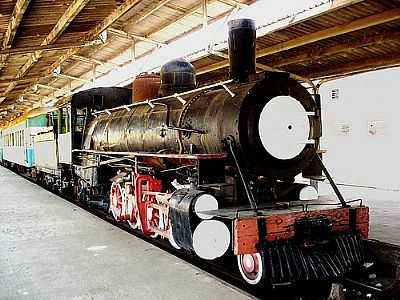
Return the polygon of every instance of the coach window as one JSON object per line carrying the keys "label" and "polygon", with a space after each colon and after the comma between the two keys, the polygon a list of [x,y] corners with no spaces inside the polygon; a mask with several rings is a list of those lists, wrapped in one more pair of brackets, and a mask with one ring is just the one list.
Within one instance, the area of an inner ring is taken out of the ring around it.
{"label": "coach window", "polygon": [[58,124],[59,115],[58,111],[54,111],[56,112],[52,112],[51,115],[52,120],[53,130],[55,133],[59,133],[59,122]]}
{"label": "coach window", "polygon": [[60,114],[59,123],[60,134],[64,134],[69,132],[69,111],[66,107],[59,110]]}

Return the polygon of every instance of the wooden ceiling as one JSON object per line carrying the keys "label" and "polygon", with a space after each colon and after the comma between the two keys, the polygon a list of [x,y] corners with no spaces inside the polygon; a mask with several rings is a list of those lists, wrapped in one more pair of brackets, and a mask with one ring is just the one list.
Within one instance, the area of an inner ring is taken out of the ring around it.
{"label": "wooden ceiling", "polygon": [[[262,29],[265,33],[257,39],[257,65],[260,70],[277,69],[289,72],[310,80],[329,80],[339,77],[377,69],[391,67],[400,65],[400,0],[343,0],[333,2],[319,12],[312,9],[298,15],[294,18],[288,18],[266,25]],[[226,58],[226,50],[221,53],[212,54],[192,62],[197,69],[199,82],[205,82],[212,78],[212,80],[223,79],[227,76],[228,62]]]}
{"label": "wooden ceiling", "polygon": [[[147,54],[157,48],[198,27],[203,21],[202,13],[204,0],[1,0],[0,8],[0,125],[13,119],[28,109],[43,104],[63,95],[68,95],[70,91],[123,64]],[[236,8],[249,2],[245,0],[207,0],[209,22],[224,16]],[[107,40],[98,37],[107,29]]]}
{"label": "wooden ceiling", "polygon": [[[228,15],[234,10],[255,2],[243,0],[55,0],[1,0],[0,5],[0,126],[33,107],[37,107],[69,95],[71,91],[118,67],[150,54],[156,49],[200,28],[205,21],[212,22]],[[257,67],[261,70],[280,69],[296,74],[303,78],[328,80],[340,76],[376,69],[400,65],[400,0],[327,0],[324,4],[258,28],[259,36],[257,40]],[[198,79],[201,84],[225,78],[227,74],[228,62],[225,50],[206,52],[192,62],[198,71]],[[98,37],[107,29],[107,39]]]}

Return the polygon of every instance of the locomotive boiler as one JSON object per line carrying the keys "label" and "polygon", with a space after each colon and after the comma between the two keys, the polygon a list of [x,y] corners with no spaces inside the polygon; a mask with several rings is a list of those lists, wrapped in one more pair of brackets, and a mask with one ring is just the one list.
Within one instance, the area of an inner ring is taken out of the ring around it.
{"label": "locomotive boiler", "polygon": [[[289,282],[337,278],[363,263],[362,239],[368,236],[368,208],[361,206],[350,207],[341,195],[320,158],[319,145],[321,134],[321,118],[319,96],[312,94],[289,74],[284,72],[272,72],[256,73],[255,52],[255,25],[252,20],[241,19],[229,21],[228,49],[230,62],[230,79],[205,86],[197,87],[194,66],[182,59],[173,60],[162,67],[160,89],[154,97],[119,106],[96,110],[88,106],[81,146],[73,150],[74,174],[77,198],[83,201],[100,203],[107,208],[117,221],[124,222],[148,236],[166,238],[175,248],[189,251],[204,259],[210,260],[226,255],[235,255],[240,273],[248,284],[281,284]],[[317,198],[317,192],[312,186],[294,182],[299,173],[306,178],[321,178],[322,172],[327,176],[340,201],[324,206]],[[152,78],[152,90],[157,79]]]}

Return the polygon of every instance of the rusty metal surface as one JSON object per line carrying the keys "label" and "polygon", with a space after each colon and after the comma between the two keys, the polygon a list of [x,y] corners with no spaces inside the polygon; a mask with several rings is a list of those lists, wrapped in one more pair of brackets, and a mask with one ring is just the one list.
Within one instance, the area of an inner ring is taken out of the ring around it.
{"label": "rusty metal surface", "polygon": [[157,97],[159,92],[160,84],[160,77],[158,74],[150,73],[145,73],[137,76],[135,80],[133,81],[132,86],[133,93],[132,96],[132,103],[136,103],[142,101],[152,99]]}
{"label": "rusty metal surface", "polygon": [[[154,102],[150,105],[142,105],[134,106],[127,110],[121,110],[98,116],[88,126],[84,148],[102,151],[125,152],[135,152],[209,154],[226,152],[224,141],[227,137],[233,137],[241,154],[246,157],[246,167],[253,173],[279,178],[289,178],[301,172],[310,162],[318,147],[318,143],[306,145],[304,149],[297,157],[287,160],[279,160],[268,153],[263,146],[257,133],[259,116],[263,108],[270,99],[280,95],[290,95],[299,101],[308,112],[316,112],[317,108],[310,94],[296,81],[281,73],[267,73],[247,84],[229,86],[235,96],[233,97],[222,87],[197,93],[184,97],[184,106],[180,101]],[[310,118],[310,138],[319,139],[319,119]]]}

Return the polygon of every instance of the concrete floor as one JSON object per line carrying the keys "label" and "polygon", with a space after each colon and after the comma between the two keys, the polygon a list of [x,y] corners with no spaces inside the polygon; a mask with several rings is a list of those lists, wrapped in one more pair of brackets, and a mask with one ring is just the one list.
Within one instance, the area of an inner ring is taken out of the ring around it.
{"label": "concrete floor", "polygon": [[[252,299],[243,293],[179,259],[113,226],[5,169],[0,166],[0,299],[58,299],[200,299]],[[400,192],[340,186],[341,190],[347,199],[362,197],[371,209],[371,222],[370,237],[400,245]],[[322,183],[320,190],[323,195],[332,193],[331,189]]]}
{"label": "concrete floor", "polygon": [[0,299],[44,299],[48,300],[77,299],[199,299],[251,299],[250,297],[191,265],[113,226],[68,202],[48,192],[5,169],[0,166]]}

